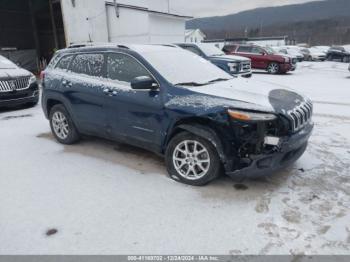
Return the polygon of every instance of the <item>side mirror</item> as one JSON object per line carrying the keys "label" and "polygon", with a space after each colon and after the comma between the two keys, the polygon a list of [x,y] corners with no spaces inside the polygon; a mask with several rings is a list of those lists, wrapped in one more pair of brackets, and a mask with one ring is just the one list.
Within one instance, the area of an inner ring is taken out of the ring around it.
{"label": "side mirror", "polygon": [[159,88],[155,80],[152,78],[148,76],[141,76],[133,79],[131,83],[131,88],[137,90],[154,90]]}

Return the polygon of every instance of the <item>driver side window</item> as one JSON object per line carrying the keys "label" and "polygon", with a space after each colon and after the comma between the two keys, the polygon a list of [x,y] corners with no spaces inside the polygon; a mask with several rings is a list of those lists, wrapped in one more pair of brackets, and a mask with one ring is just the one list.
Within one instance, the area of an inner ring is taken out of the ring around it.
{"label": "driver side window", "polygon": [[107,63],[107,78],[120,82],[128,86],[131,86],[131,82],[137,77],[144,76],[148,76],[154,78],[150,74],[137,60],[130,56],[124,54],[118,53],[112,53],[108,54]]}
{"label": "driver side window", "polygon": [[252,53],[257,54],[263,54],[264,53],[263,49],[262,49],[258,47],[253,47],[252,49]]}

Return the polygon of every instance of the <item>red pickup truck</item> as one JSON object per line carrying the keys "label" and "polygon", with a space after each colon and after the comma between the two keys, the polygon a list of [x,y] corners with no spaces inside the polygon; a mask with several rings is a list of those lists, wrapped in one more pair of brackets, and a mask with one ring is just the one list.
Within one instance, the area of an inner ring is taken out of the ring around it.
{"label": "red pickup truck", "polygon": [[269,48],[265,48],[255,45],[250,45],[234,44],[232,45],[225,45],[223,50],[226,54],[243,56],[251,59],[252,63],[252,68],[255,69],[265,70],[271,74],[286,73],[295,69],[292,58],[281,54],[276,53],[273,49]]}

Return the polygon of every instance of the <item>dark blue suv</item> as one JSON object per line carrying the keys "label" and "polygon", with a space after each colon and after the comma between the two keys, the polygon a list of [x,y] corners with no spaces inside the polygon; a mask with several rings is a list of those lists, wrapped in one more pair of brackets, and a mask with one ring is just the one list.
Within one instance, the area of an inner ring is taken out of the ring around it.
{"label": "dark blue suv", "polygon": [[252,75],[251,59],[242,56],[228,55],[215,46],[211,44],[207,43],[181,43],[176,45],[182,48],[198,55],[207,60],[211,62],[228,73],[235,76],[240,76],[250,78]]}
{"label": "dark blue suv", "polygon": [[272,86],[262,82],[233,77],[206,60],[180,48],[169,46],[151,45],[107,46],[74,47],[58,51],[43,75],[43,85],[42,104],[45,115],[49,120],[53,134],[61,144],[74,144],[83,135],[97,136],[143,148],[164,156],[170,177],[178,181],[193,185],[204,185],[219,176],[222,171],[233,177],[253,177],[270,174],[293,163],[304,153],[313,128],[312,117],[312,103],[306,98],[294,92]]}

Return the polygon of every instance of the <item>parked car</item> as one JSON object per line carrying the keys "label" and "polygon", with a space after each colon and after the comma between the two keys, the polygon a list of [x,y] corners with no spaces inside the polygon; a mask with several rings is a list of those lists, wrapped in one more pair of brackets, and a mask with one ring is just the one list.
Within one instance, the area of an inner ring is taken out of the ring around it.
{"label": "parked car", "polygon": [[328,52],[330,48],[330,46],[314,46],[310,48],[315,49],[319,51],[324,53],[326,55]]}
{"label": "parked car", "polygon": [[301,48],[300,51],[304,56],[304,61],[312,61],[312,58],[311,53],[309,48]]}
{"label": "parked car", "polygon": [[282,55],[291,59],[292,63],[292,67],[290,71],[295,71],[297,67],[298,57],[294,55],[288,54],[287,51],[284,51],[279,48],[281,47],[266,47],[266,48],[270,53],[274,53],[277,54]]}
{"label": "parked car", "polygon": [[313,47],[308,49],[310,53],[310,58],[311,60],[309,61],[325,61],[327,55],[322,51],[318,48],[313,48]]}
{"label": "parked car", "polygon": [[340,46],[334,46],[330,48],[327,53],[327,60],[330,61],[334,61],[349,62],[350,60],[350,52],[347,51],[344,47]]}
{"label": "parked car", "polygon": [[0,107],[8,107],[24,105],[33,106],[38,103],[39,95],[39,91],[38,84],[34,75],[28,71],[24,69],[20,68],[15,64],[6,58],[0,55]]}
{"label": "parked car", "polygon": [[223,50],[226,54],[243,56],[252,59],[252,68],[255,69],[265,70],[271,74],[286,73],[292,70],[294,66],[293,66],[292,62],[293,62],[291,58],[284,55],[278,54],[273,50],[268,48],[263,48],[256,45],[237,44],[233,45],[225,45]]}
{"label": "parked car", "polygon": [[304,56],[300,51],[299,47],[291,47],[287,46],[285,47],[281,46],[283,47],[276,47],[280,53],[291,56],[296,58],[298,62],[300,62],[304,61]]}
{"label": "parked car", "polygon": [[42,104],[44,113],[49,120],[54,137],[62,144],[74,144],[83,134],[101,137],[140,147],[164,156],[168,172],[173,180],[193,185],[205,185],[220,175],[222,170],[228,175],[234,177],[253,177],[270,174],[293,163],[304,153],[313,128],[312,115],[312,104],[309,99],[292,91],[263,82],[234,77],[202,58],[180,48],[168,46],[150,45],[132,45],[128,46],[72,48],[58,51],[43,74],[43,85]]}
{"label": "parked car", "polygon": [[252,77],[251,60],[245,57],[239,56],[229,55],[225,55],[225,53],[216,47],[208,44],[194,43],[181,43],[176,45],[182,48],[192,52],[198,55],[211,62],[220,68],[229,73],[233,75],[239,75],[245,77]]}

